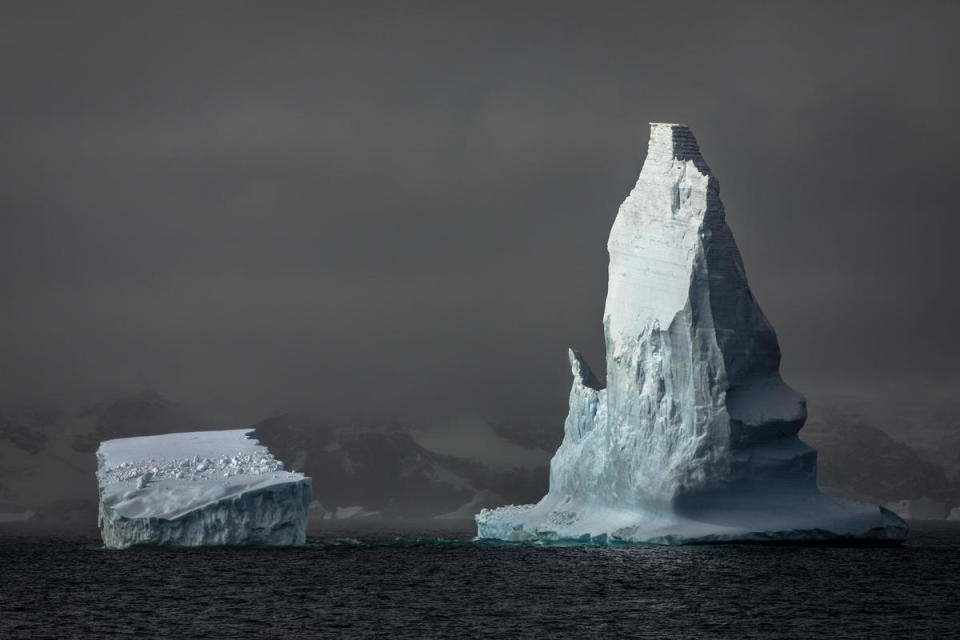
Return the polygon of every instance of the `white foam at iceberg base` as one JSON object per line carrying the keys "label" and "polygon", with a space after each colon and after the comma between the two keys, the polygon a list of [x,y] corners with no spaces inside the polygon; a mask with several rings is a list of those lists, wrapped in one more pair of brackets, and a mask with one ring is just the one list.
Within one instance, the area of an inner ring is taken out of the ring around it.
{"label": "white foam at iceberg base", "polygon": [[550,492],[537,504],[483,510],[476,517],[479,537],[515,540],[580,540],[666,544],[710,541],[855,539],[896,542],[906,538],[906,524],[894,514],[880,507],[824,496],[816,487],[816,453],[796,437],[806,418],[805,399],[779,377],[780,350],[774,331],[754,299],[719,196],[719,184],[704,161],[691,131],[684,125],[652,123],[648,153],[637,184],[621,206],[609,236],[609,282],[604,315],[607,385],[601,385],[579,353],[569,352],[573,379],[563,443],[551,460]]}
{"label": "white foam at iceberg base", "polygon": [[99,493],[99,524],[104,544],[109,548],[123,548],[143,544],[190,546],[255,544],[266,545],[299,545],[305,542],[308,510],[312,494],[311,480],[299,473],[289,472],[257,441],[253,429],[204,431],[118,439],[102,442],[97,452]]}

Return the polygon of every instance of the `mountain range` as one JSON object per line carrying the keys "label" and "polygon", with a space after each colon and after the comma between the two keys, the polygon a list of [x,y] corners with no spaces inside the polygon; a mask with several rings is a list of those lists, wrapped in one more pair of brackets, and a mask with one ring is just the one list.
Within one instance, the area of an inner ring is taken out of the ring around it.
{"label": "mountain range", "polygon": [[[378,517],[386,519],[469,518],[482,507],[536,501],[547,489],[550,457],[561,439],[563,427],[531,429],[464,415],[433,425],[333,423],[319,416],[285,412],[248,425],[288,468],[312,476],[316,518]],[[193,411],[150,390],[70,410],[50,404],[0,409],[0,521],[30,516],[50,522],[96,526],[95,450],[101,441],[114,438],[216,428],[201,421]],[[943,447],[913,447],[897,439],[850,407],[831,407],[814,415],[799,435],[819,452],[818,482],[823,489],[845,497],[882,503],[925,496],[954,506],[960,503],[960,479],[950,461],[960,460],[960,447],[948,440]]]}

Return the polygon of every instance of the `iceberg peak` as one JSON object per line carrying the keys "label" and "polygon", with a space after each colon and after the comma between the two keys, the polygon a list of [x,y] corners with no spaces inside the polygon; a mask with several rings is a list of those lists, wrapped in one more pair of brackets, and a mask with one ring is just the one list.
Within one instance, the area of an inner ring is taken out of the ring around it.
{"label": "iceberg peak", "polygon": [[650,136],[648,144],[648,157],[670,157],[681,162],[690,161],[704,174],[711,173],[702,156],[698,143],[689,126],[685,124],[650,122]]}

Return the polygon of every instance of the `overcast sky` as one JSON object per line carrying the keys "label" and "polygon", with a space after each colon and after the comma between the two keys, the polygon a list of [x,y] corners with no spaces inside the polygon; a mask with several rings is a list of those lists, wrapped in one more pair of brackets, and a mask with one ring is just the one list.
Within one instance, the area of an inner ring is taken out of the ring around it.
{"label": "overcast sky", "polygon": [[523,424],[563,421],[570,379],[565,350],[573,345],[602,373],[602,322],[609,228],[643,163],[649,120],[689,123],[716,175],[753,290],[780,337],[785,378],[812,399],[839,389],[890,399],[907,388],[947,396],[957,388],[958,232],[960,3],[614,3],[403,2],[379,3],[2,3],[0,21],[0,397],[96,399],[148,387],[223,419],[249,423],[273,411],[309,407],[337,415],[429,420],[460,411]]}

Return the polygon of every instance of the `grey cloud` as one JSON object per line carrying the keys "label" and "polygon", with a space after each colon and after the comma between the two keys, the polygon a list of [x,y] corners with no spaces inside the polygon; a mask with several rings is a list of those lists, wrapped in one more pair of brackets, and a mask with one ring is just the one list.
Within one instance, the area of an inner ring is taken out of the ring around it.
{"label": "grey cloud", "polygon": [[825,388],[881,389],[904,376],[937,387],[955,387],[957,351],[949,318],[956,316],[953,194],[960,99],[953,62],[960,53],[957,5],[853,3],[834,5],[623,3],[402,3],[7,4],[0,12],[0,295],[0,384],[4,395],[107,394],[149,386],[229,420],[251,421],[270,411],[309,406],[346,416],[358,412],[420,420],[458,411],[476,411],[520,424],[561,423],[569,384],[564,349],[571,344],[600,366],[608,226],[642,165],[648,120],[677,120],[691,124],[715,173],[755,292],[781,337],[786,377],[814,397]]}

